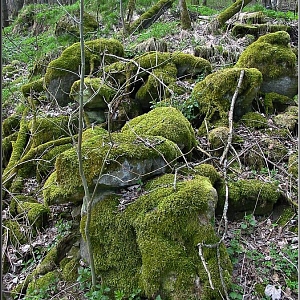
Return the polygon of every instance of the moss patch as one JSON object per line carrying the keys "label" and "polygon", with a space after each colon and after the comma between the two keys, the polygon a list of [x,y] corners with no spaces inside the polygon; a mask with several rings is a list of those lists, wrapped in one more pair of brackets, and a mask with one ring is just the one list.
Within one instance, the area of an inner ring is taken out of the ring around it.
{"label": "moss patch", "polygon": [[293,52],[289,46],[290,38],[289,34],[283,30],[278,32],[268,34],[261,37],[256,41],[247,47],[242,53],[238,61],[235,66],[237,67],[252,68],[257,68],[263,75],[264,79],[269,78],[277,78],[281,76],[295,74],[296,56]]}
{"label": "moss patch", "polygon": [[240,121],[242,123],[246,126],[250,128],[256,129],[260,129],[268,127],[268,123],[266,118],[264,116],[257,112],[249,112],[242,117]]}
{"label": "moss patch", "polygon": [[[196,84],[192,92],[192,96],[199,104],[199,110],[201,117],[206,119],[209,129],[211,129],[214,124],[220,126],[228,125],[228,112],[230,108],[231,101],[237,86],[238,79],[242,70],[245,70],[245,72],[240,91],[235,104],[234,115],[234,121],[238,120],[243,115],[251,110],[252,102],[262,83],[262,74],[256,69],[229,68],[221,70],[209,75],[203,80]],[[199,134],[206,131],[204,121],[199,130]]]}
{"label": "moss patch", "polygon": [[[228,182],[229,194],[229,200],[228,216],[232,218],[235,217],[243,217],[245,212],[249,213],[253,213],[258,215],[262,215],[271,213],[273,208],[274,203],[276,203],[280,196],[279,192],[276,185],[272,183],[268,183],[253,179],[246,180],[239,180],[235,182]],[[216,189],[218,189],[219,200],[217,208],[218,213],[222,213],[225,199],[225,184],[220,187]]]}
{"label": "moss patch", "polygon": [[172,141],[178,145],[182,150],[187,152],[197,145],[194,132],[190,124],[187,119],[183,116],[181,112],[176,109],[172,107],[159,107],[154,109],[148,113],[137,117],[128,122],[122,129],[122,132],[133,133],[139,135],[144,135],[161,136],[166,138]]}

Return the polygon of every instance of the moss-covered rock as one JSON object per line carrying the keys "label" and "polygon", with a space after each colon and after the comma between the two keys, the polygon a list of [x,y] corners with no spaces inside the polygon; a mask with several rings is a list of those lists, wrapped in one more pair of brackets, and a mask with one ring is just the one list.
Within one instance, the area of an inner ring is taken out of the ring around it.
{"label": "moss-covered rock", "polygon": [[33,148],[50,141],[69,136],[70,134],[68,129],[69,121],[69,116],[58,116],[56,117],[38,117],[31,120],[28,125],[32,138],[32,146]]}
{"label": "moss-covered rock", "polygon": [[[77,80],[79,80],[78,70],[80,67],[81,60],[80,49],[80,43],[76,43],[63,51],[60,57],[49,63],[45,76],[45,84],[49,98],[57,101],[59,105],[64,106],[68,104],[71,100],[69,96],[72,84]],[[84,72],[87,75],[95,71],[98,66],[103,63],[107,64],[115,62],[117,59],[103,53],[107,53],[122,57],[124,54],[124,50],[122,44],[118,41],[114,39],[99,39],[89,41],[85,43],[85,58],[86,68]]]}
{"label": "moss-covered rock", "polygon": [[288,163],[288,172],[293,176],[296,178],[298,178],[298,152],[296,153],[294,153],[289,156]]}
{"label": "moss-covered rock", "polygon": [[274,117],[274,120],[275,124],[283,128],[285,128],[291,131],[292,132],[297,128],[298,120],[298,106],[291,106],[287,108],[285,112],[281,113]]}
{"label": "moss-covered rock", "polygon": [[30,82],[26,84],[21,87],[21,91],[24,97],[26,98],[30,96],[31,97],[35,99],[36,97],[37,99],[39,95],[44,89],[43,85],[44,83],[44,78],[40,78],[40,79]]}
{"label": "moss-covered rock", "polygon": [[[103,83],[103,79],[97,78],[84,78],[84,86],[85,88],[83,92],[83,103],[85,108],[90,109],[103,109],[107,108],[107,105],[112,99],[116,93],[116,91],[107,85]],[[75,81],[71,88],[70,96],[78,102],[79,102],[80,80],[79,81]]]}
{"label": "moss-covered rock", "polygon": [[48,220],[50,212],[49,209],[42,204],[38,203],[29,202],[25,202],[21,201],[23,202],[18,202],[17,209],[17,213],[24,216],[25,214],[25,217],[28,221],[30,226],[32,226],[36,229],[40,229],[45,226]]}
{"label": "moss-covered rock", "polygon": [[288,96],[292,98],[297,94],[298,89],[296,73],[296,56],[289,45],[290,37],[288,33],[284,31],[277,31],[279,32],[269,34],[262,36],[244,50],[235,66],[241,68],[257,68],[263,74],[263,82],[260,90],[265,93],[274,92]]}
{"label": "moss-covered rock", "polygon": [[168,64],[162,68],[158,68],[152,71],[151,75],[149,75],[148,79],[144,85],[136,92],[135,98],[140,104],[143,109],[147,110],[151,107],[151,103],[158,102],[169,97],[173,91],[168,87],[173,83],[175,83],[177,70],[174,64]]}
{"label": "moss-covered rock", "polygon": [[266,93],[263,100],[263,109],[264,107],[266,113],[268,114],[272,114],[276,112],[281,112],[285,110],[289,105],[291,105],[295,104],[295,101],[288,97],[277,93],[272,92],[270,93]]}
{"label": "moss-covered rock", "polygon": [[[228,184],[229,193],[228,204],[229,202],[228,211],[228,216],[231,218],[242,218],[245,213],[253,213],[256,215],[265,215],[271,213],[274,205],[280,197],[280,193],[276,184],[264,182],[259,180],[253,179],[244,179],[246,180],[230,181]],[[223,210],[223,207],[225,199],[225,186],[224,184],[217,187],[218,194],[219,196],[219,200],[217,208],[217,212],[221,214]]]}
{"label": "moss-covered rock", "polygon": [[129,65],[125,62],[117,61],[103,68],[103,73],[100,69],[98,76],[103,78],[103,77],[108,81],[114,86],[121,87],[126,81],[126,75],[127,65]]}
{"label": "moss-covered rock", "polygon": [[25,234],[24,233],[24,229],[20,224],[20,223],[14,220],[5,220],[3,223],[3,225],[7,228],[8,236],[8,240],[12,245],[17,246],[21,244],[24,244],[28,242],[28,240]]}
{"label": "moss-covered rock", "polygon": [[79,260],[75,258],[74,258],[67,262],[63,268],[62,273],[63,279],[68,282],[76,282],[78,275],[78,268],[80,267]]}
{"label": "moss-covered rock", "polygon": [[[79,36],[80,36],[79,31],[78,21],[79,19],[79,11],[75,12],[72,16],[68,13],[61,17],[56,24],[55,29],[55,35],[60,36],[58,35],[67,34],[78,40]],[[84,12],[83,17],[83,32],[85,35],[89,33],[93,32],[97,30],[99,26],[96,20],[93,16],[86,12]]]}
{"label": "moss-covered rock", "polygon": [[7,165],[10,159],[12,152],[12,143],[16,141],[18,134],[18,132],[16,132],[2,139],[2,145],[1,143],[2,149],[2,166],[4,169]]}
{"label": "moss-covered rock", "polygon": [[[132,185],[142,179],[167,172],[180,155],[179,147],[171,141],[159,136],[154,136],[146,135],[136,136],[129,133],[113,133],[109,136],[106,134],[99,135],[84,141],[82,145],[83,167],[89,188],[92,188],[99,178],[98,184],[103,187],[110,188]],[[74,148],[64,152],[58,156],[55,166],[56,170],[48,179],[45,183],[43,193],[45,201],[49,204],[64,201],[78,201],[83,194],[82,182],[78,170],[78,160],[76,151]],[[99,173],[103,165],[103,174]]]}
{"label": "moss-covered rock", "polygon": [[[229,111],[232,98],[237,87],[237,83],[239,79],[241,71],[245,71],[240,90],[235,103],[234,114],[233,116],[235,121],[239,120],[241,116],[250,111],[251,109],[252,102],[259,90],[262,79],[261,73],[256,69],[227,68],[216,72],[209,75],[203,80],[196,84],[192,92],[192,96],[196,99],[199,104],[199,110],[201,118],[206,120],[209,129],[211,129],[213,125],[228,125],[228,111]],[[203,121],[199,130],[199,134],[206,132],[206,127]]]}
{"label": "moss-covered rock", "polygon": [[267,119],[261,114],[257,112],[250,112],[241,117],[240,122],[249,128],[255,129],[259,129],[266,128],[268,125]]}
{"label": "moss-covered rock", "polygon": [[21,117],[20,115],[15,113],[16,114],[13,114],[2,121],[2,138],[8,137],[10,135],[14,133],[19,130]]}
{"label": "moss-covered rock", "polygon": [[180,52],[175,52],[173,53],[172,54],[172,62],[176,65],[177,71],[177,77],[196,78],[194,77],[200,76],[204,77],[211,73],[212,69],[211,64],[206,59],[199,57],[197,57],[191,54],[188,54]]}
{"label": "moss-covered rock", "polygon": [[[218,239],[211,224],[217,199],[217,195],[208,178],[197,175],[191,180],[178,179],[174,190],[174,175],[167,174],[148,182],[145,187],[146,193],[129,206],[122,212],[115,210],[119,202],[117,198],[108,197],[95,205],[92,212],[91,234],[93,246],[95,250],[95,260],[97,273],[101,274],[104,282],[114,290],[123,290],[126,294],[139,287],[145,296],[151,297],[159,294],[164,299],[190,299],[194,298],[213,299],[221,299],[218,289],[222,291],[215,249],[203,249],[204,256],[212,277],[215,290],[210,288],[206,271],[204,269],[197,248],[198,243],[215,243]],[[224,246],[220,245],[221,256],[225,285],[230,284],[232,267]],[[85,217],[81,221],[81,232],[84,233]]]}
{"label": "moss-covered rock", "polygon": [[177,144],[179,148],[186,152],[190,151],[197,144],[194,132],[190,124],[187,119],[183,116],[181,112],[176,109],[172,107],[159,107],[154,109],[148,113],[137,117],[128,122],[122,129],[122,132],[131,133],[137,135],[142,135],[161,136]]}
{"label": "moss-covered rock", "polygon": [[208,140],[210,144],[211,149],[216,149],[222,147],[222,148],[227,144],[229,133],[229,129],[228,127],[220,126],[211,130],[208,135]]}
{"label": "moss-covered rock", "polygon": [[204,163],[195,167],[194,170],[196,173],[202,176],[209,178],[210,181],[213,186],[221,179],[221,176],[217,171],[213,165]]}

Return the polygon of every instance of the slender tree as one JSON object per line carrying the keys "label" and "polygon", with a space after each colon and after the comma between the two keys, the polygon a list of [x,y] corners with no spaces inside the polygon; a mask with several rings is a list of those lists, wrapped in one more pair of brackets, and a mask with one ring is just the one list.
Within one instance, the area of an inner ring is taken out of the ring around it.
{"label": "slender tree", "polygon": [[179,0],[180,15],[181,21],[181,25],[182,29],[186,30],[191,28],[191,21],[189,13],[187,7],[186,0]]}

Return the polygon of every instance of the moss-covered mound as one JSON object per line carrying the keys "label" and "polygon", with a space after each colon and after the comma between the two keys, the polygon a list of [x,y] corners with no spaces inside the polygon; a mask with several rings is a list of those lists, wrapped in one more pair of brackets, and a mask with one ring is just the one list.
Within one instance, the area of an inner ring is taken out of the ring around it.
{"label": "moss-covered mound", "polygon": [[[210,222],[217,199],[217,195],[208,178],[197,175],[192,179],[186,180],[177,180],[174,190],[174,175],[166,174],[147,183],[145,188],[147,192],[126,208],[124,212],[117,212],[118,199],[110,197],[97,203],[92,210],[91,236],[95,253],[97,273],[102,275],[104,282],[114,289],[128,293],[136,288],[140,288],[145,296],[150,297],[159,295],[164,299],[221,299],[219,291],[223,293],[218,269],[216,249],[203,248],[203,254],[210,272],[215,289],[211,290],[206,272],[199,256],[197,247],[198,243],[215,243],[218,239]],[[230,284],[232,267],[224,246],[221,244],[221,262],[225,284]],[[85,217],[81,221],[81,232],[84,233]]]}
{"label": "moss-covered mound", "polygon": [[[79,36],[79,28],[78,24],[79,18],[79,11],[74,13],[74,16],[67,14],[61,17],[56,24],[55,29],[55,35],[60,36],[58,35],[67,34],[78,40]],[[91,15],[85,12],[84,11],[83,18],[83,33],[86,34],[96,31],[99,25],[98,24],[95,18]]]}
{"label": "moss-covered mound", "polygon": [[284,75],[289,75],[294,73],[296,71],[294,70],[296,63],[296,56],[293,52],[289,46],[290,38],[289,34],[283,30],[278,32],[268,34],[261,37],[256,41],[247,47],[241,55],[237,63],[236,62],[236,67],[249,68],[256,68],[262,72],[264,78],[270,77],[273,78],[278,77]]}
{"label": "moss-covered mound", "polygon": [[[67,105],[70,100],[69,95],[72,84],[77,80],[79,80],[78,70],[80,69],[81,60],[80,47],[80,43],[76,43],[63,51],[60,57],[50,62],[47,68],[45,76],[45,85],[49,99],[55,99],[59,104],[63,106]],[[105,39],[102,38],[90,41],[85,43],[85,58],[86,68],[83,72],[87,75],[95,71],[98,66],[103,63],[107,64],[115,62],[117,59],[105,54],[107,53],[122,57],[124,54],[124,50],[122,44],[118,41],[114,39]]]}
{"label": "moss-covered mound", "polygon": [[[83,99],[84,107],[88,109],[103,109],[107,108],[107,104],[111,101],[113,97],[116,93],[116,91],[107,85],[103,84],[103,80],[99,78],[85,78],[84,81]],[[78,102],[79,102],[80,80],[75,81],[71,88],[70,96]]]}
{"label": "moss-covered mound", "polygon": [[288,96],[292,98],[297,92],[296,60],[297,60],[296,56],[289,45],[290,37],[288,33],[284,31],[280,31],[268,34],[261,37],[244,50],[235,66],[245,68],[256,68],[261,71],[263,78],[263,84],[260,90],[266,93],[271,92],[276,92]]}
{"label": "moss-covered mound", "polygon": [[261,114],[257,112],[249,112],[242,117],[240,121],[243,124],[249,128],[256,129],[266,128],[268,125],[267,119]]}
{"label": "moss-covered mound", "polygon": [[[158,136],[143,135],[137,136],[127,133],[114,133],[109,136],[108,134],[98,135],[83,142],[82,146],[83,166],[88,185],[92,188],[99,178],[98,184],[103,187],[110,188],[131,185],[142,179],[166,172],[180,156],[180,152],[178,146],[168,139]],[[58,202],[69,199],[69,201],[79,200],[83,193],[82,184],[78,169],[78,160],[76,150],[73,148],[64,152],[58,156],[55,164],[56,170],[48,179],[45,184],[43,193],[45,202],[49,204]],[[103,165],[103,173],[99,173]]]}
{"label": "moss-covered mound", "polygon": [[[239,90],[238,96],[235,103],[234,112],[234,120],[238,120],[243,115],[251,110],[252,102],[260,87],[262,80],[262,75],[257,69],[253,68],[249,69],[235,68],[230,68],[221,70],[209,75],[203,80],[196,84],[192,92],[192,96],[196,99],[199,104],[199,109],[201,117],[206,120],[209,130],[212,124],[221,125],[228,125],[228,113],[233,96],[237,87],[237,83],[239,79],[241,71],[245,71],[241,87]],[[206,132],[204,121],[200,128],[200,133],[203,129]]]}
{"label": "moss-covered mound", "polygon": [[146,114],[144,114],[135,118],[130,121],[122,128],[122,132],[131,133],[139,135],[161,136],[168,139],[172,141],[178,145],[180,149],[187,152],[196,146],[196,142],[195,135],[190,123],[188,121],[182,114],[181,112],[176,109],[172,107],[158,107]]}
{"label": "moss-covered mound", "polygon": [[[270,214],[272,211],[274,203],[276,203],[280,196],[280,192],[279,192],[276,184],[253,179],[244,180],[232,181],[228,183],[229,195],[228,201],[229,205],[228,210],[228,216],[231,218],[241,218],[246,213],[253,213],[256,215],[263,215]],[[222,213],[225,199],[225,185],[222,185],[217,188],[219,197],[219,200],[217,208],[218,213]]]}

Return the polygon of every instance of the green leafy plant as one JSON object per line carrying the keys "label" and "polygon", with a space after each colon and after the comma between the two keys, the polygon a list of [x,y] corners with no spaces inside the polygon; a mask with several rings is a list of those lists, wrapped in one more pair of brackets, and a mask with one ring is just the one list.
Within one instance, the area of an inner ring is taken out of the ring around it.
{"label": "green leafy plant", "polygon": [[243,230],[248,233],[254,232],[253,231],[257,224],[257,222],[253,214],[249,214],[244,216],[244,220],[241,224],[241,226],[242,230]]}

